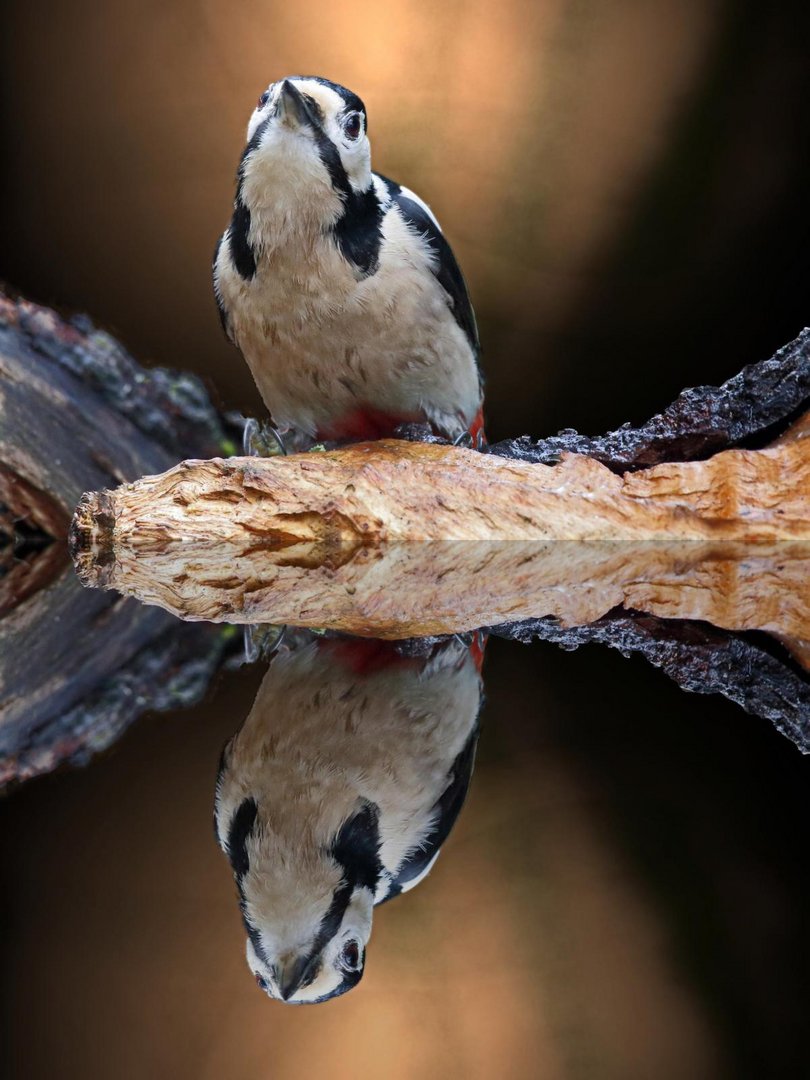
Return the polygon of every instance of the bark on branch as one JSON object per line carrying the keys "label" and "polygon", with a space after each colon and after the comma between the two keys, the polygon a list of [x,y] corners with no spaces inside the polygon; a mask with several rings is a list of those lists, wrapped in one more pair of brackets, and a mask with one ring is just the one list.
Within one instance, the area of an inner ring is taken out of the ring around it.
{"label": "bark on branch", "polygon": [[595,460],[568,454],[553,468],[444,446],[391,441],[275,459],[238,459],[185,462],[166,473],[83,498],[74,521],[72,541],[77,570],[84,584],[113,588],[186,618],[249,623],[282,622],[392,638],[459,632],[481,626],[552,615],[568,626],[589,622],[620,605],[668,618],[703,619],[731,629],[762,629],[791,638],[807,639],[810,592],[810,442],[799,431],[765,451],[730,450],[703,462],[665,464],[619,477]]}
{"label": "bark on branch", "polygon": [[552,464],[564,453],[575,453],[592,457],[619,473],[666,462],[699,460],[733,446],[761,447],[773,440],[776,429],[784,429],[791,417],[796,418],[807,410],[810,399],[810,328],[805,328],[797,338],[780,349],[771,358],[748,366],[718,387],[702,386],[684,390],[671,405],[636,429],[627,424],[602,436],[584,436],[572,429],[535,441],[528,437],[507,440],[492,447],[490,452],[517,460]]}

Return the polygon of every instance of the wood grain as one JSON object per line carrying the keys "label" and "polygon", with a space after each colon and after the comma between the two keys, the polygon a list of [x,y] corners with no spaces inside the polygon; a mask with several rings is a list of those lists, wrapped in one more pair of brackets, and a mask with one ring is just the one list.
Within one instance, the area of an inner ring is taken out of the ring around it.
{"label": "wood grain", "polygon": [[586,623],[620,604],[668,618],[704,619],[730,629],[762,629],[801,641],[810,638],[808,622],[810,539],[810,441],[799,434],[763,450],[728,450],[704,462],[667,463],[620,477],[587,456],[567,455],[555,466],[525,463],[451,447],[392,441],[282,458],[188,461],[168,471],[110,491],[84,496],[73,523],[73,548],[77,570],[84,584],[112,588],[185,618],[250,623],[281,622],[391,638],[464,631],[479,626],[553,614],[566,626]]}

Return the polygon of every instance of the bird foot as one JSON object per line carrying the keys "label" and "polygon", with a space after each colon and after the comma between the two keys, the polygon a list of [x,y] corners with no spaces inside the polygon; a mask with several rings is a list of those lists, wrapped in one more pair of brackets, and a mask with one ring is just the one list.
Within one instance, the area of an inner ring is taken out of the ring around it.
{"label": "bird foot", "polygon": [[265,457],[283,456],[287,455],[287,449],[282,435],[272,424],[252,418],[246,420],[243,432],[243,451],[246,456]]}
{"label": "bird foot", "polygon": [[262,624],[244,626],[244,643],[245,663],[250,664],[262,659],[269,659],[277,652],[286,637],[286,625]]}
{"label": "bird foot", "polygon": [[396,429],[393,435],[397,438],[409,441],[443,445],[450,445],[462,448],[481,449],[485,443],[481,430],[475,436],[468,431],[463,431],[453,440],[436,434],[428,424],[410,422],[400,425]]}
{"label": "bird foot", "polygon": [[408,441],[448,445],[448,440],[435,434],[430,426],[431,425],[412,422],[399,425],[394,432],[394,437]]}

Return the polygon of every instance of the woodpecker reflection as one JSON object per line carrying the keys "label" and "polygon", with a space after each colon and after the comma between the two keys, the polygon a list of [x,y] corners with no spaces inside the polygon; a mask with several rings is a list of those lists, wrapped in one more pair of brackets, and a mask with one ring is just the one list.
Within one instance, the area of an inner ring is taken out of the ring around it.
{"label": "woodpecker reflection", "polygon": [[224,749],[216,789],[215,822],[218,840],[234,869],[247,936],[247,962],[260,987],[274,998],[293,1003],[322,1002],[353,988],[362,977],[374,906],[411,889],[427,875],[456,820],[468,790],[476,747],[482,691],[480,672],[483,645],[477,637],[469,645],[456,639],[437,644],[427,656],[403,656],[394,644],[362,640],[321,639],[280,651],[273,660],[246,722]]}

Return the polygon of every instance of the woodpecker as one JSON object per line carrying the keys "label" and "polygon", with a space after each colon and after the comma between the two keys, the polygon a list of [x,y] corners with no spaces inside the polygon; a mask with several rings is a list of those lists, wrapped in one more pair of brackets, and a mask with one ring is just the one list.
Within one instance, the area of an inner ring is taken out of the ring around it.
{"label": "woodpecker", "polygon": [[246,146],[239,165],[233,215],[216,248],[213,265],[214,290],[224,331],[243,353],[279,433],[302,433],[317,440],[351,441],[395,435],[402,424],[423,424],[448,441],[484,442],[479,340],[474,315],[462,273],[432,211],[415,193],[371,170],[366,108],[358,95],[321,77],[292,76],[272,84],[261,95],[249,121]]}
{"label": "woodpecker", "polygon": [[219,843],[232,865],[247,937],[247,963],[260,988],[274,999],[296,1004],[324,1002],[355,987],[363,974],[374,906],[409,890],[427,876],[464,803],[473,767],[482,692],[479,651],[454,639],[436,647],[428,658],[402,657],[391,643],[321,639],[275,655],[246,722],[223,750],[215,795],[215,827]]}

